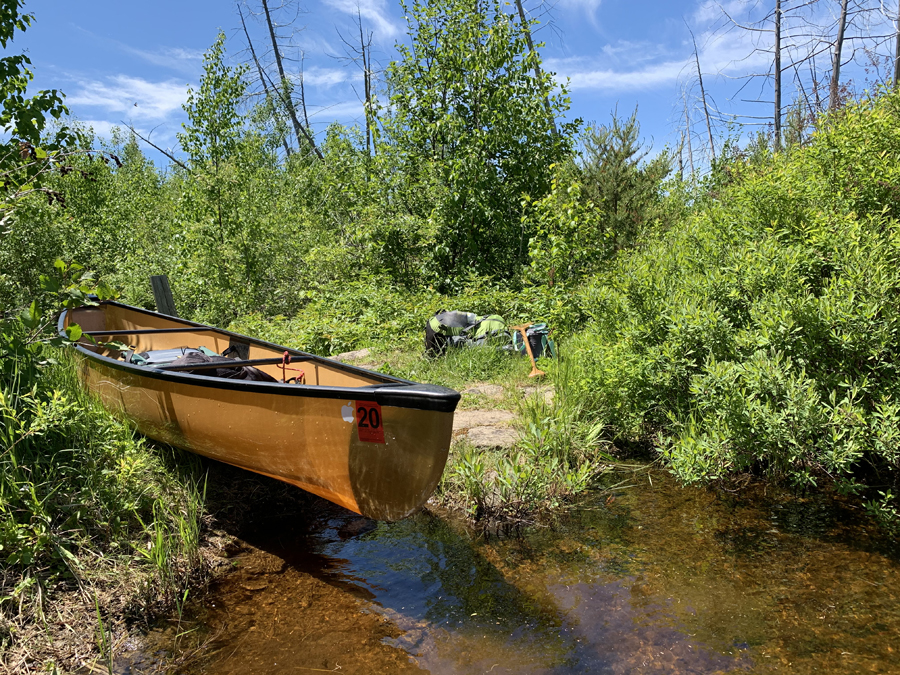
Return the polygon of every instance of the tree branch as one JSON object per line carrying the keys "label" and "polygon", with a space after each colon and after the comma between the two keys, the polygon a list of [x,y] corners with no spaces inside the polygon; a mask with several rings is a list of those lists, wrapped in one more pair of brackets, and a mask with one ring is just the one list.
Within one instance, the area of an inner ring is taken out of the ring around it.
{"label": "tree branch", "polygon": [[122,123],[137,137],[167,157],[173,162],[187,171],[191,170],[182,162],[167,151],[156,145],[136,131],[134,127],[129,124],[127,124],[123,121]]}

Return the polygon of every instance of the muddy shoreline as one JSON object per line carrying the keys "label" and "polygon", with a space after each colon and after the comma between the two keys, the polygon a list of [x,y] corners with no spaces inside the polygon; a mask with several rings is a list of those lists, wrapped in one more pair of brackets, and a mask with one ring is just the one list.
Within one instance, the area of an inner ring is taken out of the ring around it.
{"label": "muddy shoreline", "polygon": [[[113,648],[112,672],[175,672],[200,660],[205,645],[218,634],[237,628],[244,633],[276,634],[280,618],[289,610],[297,624],[290,629],[303,631],[305,644],[314,645],[317,653],[331,653],[336,664],[352,665],[362,659],[383,664],[387,672],[407,672],[408,657],[400,651],[382,643],[401,632],[382,617],[364,611],[365,599],[320,579],[311,571],[291,566],[271,552],[254,546],[261,513],[267,518],[281,514],[300,525],[313,523],[336,512],[346,516],[346,511],[294,487],[211,460],[201,460],[207,479],[207,500],[200,545],[200,564],[188,572],[187,594],[172,604],[161,604],[153,594],[154,575],[145,563],[132,555],[98,561],[94,568],[80,570],[85,580],[82,585],[75,578],[57,582],[45,593],[45,621],[5,627],[17,639],[3,646],[0,673],[14,675],[45,672],[51,662],[62,672],[86,673],[110,671],[102,649],[103,640]],[[251,595],[262,603],[277,603],[256,579],[277,569],[289,579],[297,601],[288,608],[276,607],[271,625],[240,624],[230,621],[204,632],[200,641],[190,632],[196,624],[178,620],[183,604],[218,592],[225,578],[238,596]],[[340,615],[357,617],[336,631],[339,622],[332,619],[337,609]],[[338,636],[343,633],[355,635],[350,650]],[[372,521],[357,517],[359,531],[372,526]],[[312,667],[323,668],[322,658]]]}

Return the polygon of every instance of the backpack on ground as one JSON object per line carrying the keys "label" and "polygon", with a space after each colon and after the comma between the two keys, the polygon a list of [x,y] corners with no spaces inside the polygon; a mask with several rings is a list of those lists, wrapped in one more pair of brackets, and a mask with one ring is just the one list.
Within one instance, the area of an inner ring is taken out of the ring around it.
{"label": "backpack on ground", "polygon": [[437,356],[443,353],[449,348],[456,348],[485,345],[497,339],[509,343],[509,334],[504,320],[498,315],[479,316],[470,312],[440,310],[427,322],[425,330],[425,343],[426,355]]}
{"label": "backpack on ground", "polygon": [[[556,347],[554,342],[550,337],[550,331],[545,323],[534,323],[525,330],[528,341],[531,348],[533,357],[536,359],[544,356],[554,358],[557,356]],[[522,355],[527,355],[527,351],[520,331],[512,331],[512,341],[513,349],[518,353]]]}

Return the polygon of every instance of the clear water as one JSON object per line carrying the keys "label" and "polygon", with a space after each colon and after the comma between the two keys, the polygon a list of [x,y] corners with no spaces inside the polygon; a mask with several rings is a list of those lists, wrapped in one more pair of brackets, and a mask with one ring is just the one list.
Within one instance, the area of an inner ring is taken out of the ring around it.
{"label": "clear water", "polygon": [[[264,516],[246,540],[254,552],[235,557],[236,568],[190,609],[194,638],[207,640],[182,673],[323,672],[345,663],[339,672],[397,673],[400,666],[438,674],[501,673],[557,674],[580,673],[900,673],[900,565],[897,546],[879,534],[856,507],[822,497],[802,499],[755,488],[738,495],[679,487],[663,474],[634,473],[634,486],[617,490],[611,502],[603,495],[550,526],[532,527],[498,536],[477,535],[452,518],[425,513],[395,524],[373,523],[321,502],[314,519],[287,513]],[[333,595],[322,607],[310,601],[301,580],[310,575]],[[360,621],[374,616],[398,629],[372,643]],[[160,638],[171,641],[171,629]]]}

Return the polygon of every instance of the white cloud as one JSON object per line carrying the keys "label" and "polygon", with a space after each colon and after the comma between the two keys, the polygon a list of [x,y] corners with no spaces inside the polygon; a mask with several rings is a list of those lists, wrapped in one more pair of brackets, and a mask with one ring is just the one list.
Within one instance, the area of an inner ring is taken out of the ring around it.
{"label": "white cloud", "polygon": [[142,50],[124,44],[120,44],[121,49],[152,64],[190,75],[198,75],[202,70],[203,51],[195,50],[176,47],[162,47],[155,51]]}
{"label": "white cloud", "polygon": [[148,63],[182,73],[190,75],[199,75],[202,71],[203,50],[178,47],[169,47],[161,46],[151,50],[140,49],[126,43],[95,33],[80,26],[73,27],[92,42],[108,44],[120,51],[136,57]]}
{"label": "white cloud", "polygon": [[349,74],[346,69],[334,68],[327,68],[314,66],[305,69],[303,75],[305,84],[313,86],[329,87],[346,82],[349,78]]}
{"label": "white cloud", "polygon": [[81,106],[98,108],[109,113],[119,113],[130,119],[153,121],[163,121],[175,112],[180,112],[187,95],[187,87],[184,83],[173,80],[158,82],[151,82],[141,78],[124,75],[107,76],[104,81],[90,80],[78,80],[78,90],[67,97],[66,102],[70,107]]}
{"label": "white cloud", "polygon": [[106,120],[100,120],[88,119],[88,120],[76,119],[76,125],[91,129],[95,135],[110,138],[113,127],[117,127],[121,128],[124,126],[120,123],[113,122]]}
{"label": "white cloud", "polygon": [[563,8],[581,9],[591,16],[594,16],[598,8],[600,7],[602,0],[559,0],[556,6]]}
{"label": "white cloud", "polygon": [[363,19],[371,23],[376,34],[380,37],[393,37],[400,33],[400,27],[390,19],[387,0],[326,0],[326,3],[337,10],[354,17],[358,14]]}
{"label": "white cloud", "polygon": [[364,116],[363,106],[361,102],[357,101],[345,101],[329,105],[319,106],[310,106],[309,115],[312,121],[318,123],[325,122],[329,123],[335,119],[344,121],[362,119]]}
{"label": "white cloud", "polygon": [[[110,138],[115,127],[124,135],[129,135],[128,124],[121,121],[113,121],[102,119],[82,119],[74,118],[75,125],[91,129],[96,136]],[[155,126],[135,125],[136,131],[146,138],[150,138],[155,144],[165,146],[172,145],[176,139],[175,133],[164,127]]]}
{"label": "white cloud", "polygon": [[667,61],[631,71],[618,71],[611,69],[587,69],[556,67],[552,62],[548,62],[549,69],[557,71],[557,80],[564,81],[568,77],[570,90],[589,90],[613,92],[648,89],[676,82],[687,64],[686,59],[676,61]]}
{"label": "white cloud", "polygon": [[767,54],[765,50],[769,48],[769,38],[758,39],[759,34],[738,30],[725,33],[717,33],[698,36],[699,59],[703,73],[717,73],[729,76],[742,75],[752,72],[764,71],[770,66],[773,58],[771,54]]}
{"label": "white cloud", "polygon": [[691,22],[695,25],[705,24],[727,20],[723,13],[723,11],[736,20],[744,19],[748,15],[748,10],[752,9],[745,0],[730,0],[726,1],[712,0],[706,0],[699,3],[692,15]]}
{"label": "white cloud", "polygon": [[341,51],[341,47],[333,43],[322,34],[309,31],[304,31],[295,37],[298,47],[307,54],[333,54]]}
{"label": "white cloud", "polygon": [[[582,56],[564,59],[547,59],[548,70],[557,73],[557,80],[564,82],[568,77],[570,90],[590,90],[610,93],[653,89],[676,84],[680,79],[693,78],[696,72],[692,43],[689,38],[680,45],[665,47],[659,44],[627,41],[623,40],[600,47],[596,56],[588,57]],[[703,26],[695,33],[700,65],[705,78],[718,76],[737,77],[753,72],[764,73],[771,66],[772,56],[766,53],[768,34],[752,33],[737,29],[725,31]],[[700,8],[712,5],[718,11],[718,4],[706,2]]]}

